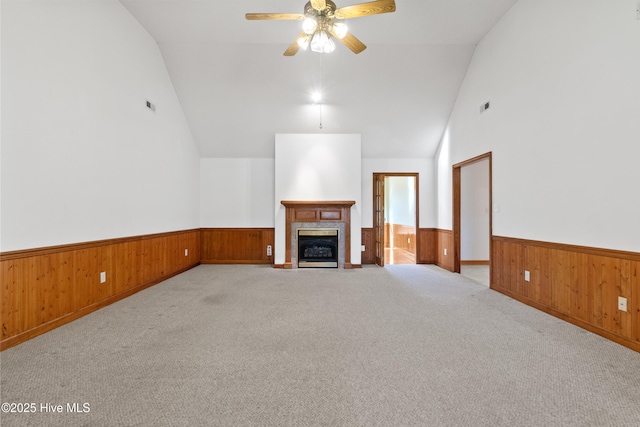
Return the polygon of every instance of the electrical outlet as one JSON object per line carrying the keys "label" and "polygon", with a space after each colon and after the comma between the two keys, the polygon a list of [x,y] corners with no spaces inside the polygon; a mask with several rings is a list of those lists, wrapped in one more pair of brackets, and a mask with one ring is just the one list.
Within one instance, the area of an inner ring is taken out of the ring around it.
{"label": "electrical outlet", "polygon": [[446,257],[447,253],[447,248],[444,248],[444,254]]}
{"label": "electrical outlet", "polygon": [[106,272],[101,272],[100,275],[100,283],[105,283],[106,281]]}
{"label": "electrical outlet", "polygon": [[273,246],[269,245],[267,247],[267,256],[272,256],[272,247]]}
{"label": "electrical outlet", "polygon": [[184,254],[185,257],[188,256],[188,249],[185,249]]}
{"label": "electrical outlet", "polygon": [[627,298],[625,298],[621,296],[619,296],[618,299],[618,309],[621,311],[627,312]]}
{"label": "electrical outlet", "polygon": [[527,270],[525,270],[524,273],[524,280],[528,282],[530,282],[530,272]]}

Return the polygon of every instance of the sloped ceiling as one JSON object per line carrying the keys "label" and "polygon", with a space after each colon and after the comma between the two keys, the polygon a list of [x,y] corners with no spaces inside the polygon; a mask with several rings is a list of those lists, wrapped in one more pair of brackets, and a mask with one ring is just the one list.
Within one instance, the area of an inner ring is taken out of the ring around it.
{"label": "sloped ceiling", "polygon": [[[283,53],[300,32],[300,21],[246,21],[244,15],[248,12],[302,13],[306,0],[119,0],[157,41],[202,157],[274,157],[274,133],[361,133],[363,158],[431,158],[435,152],[476,45],[517,0],[396,0],[397,12],[348,20],[349,30],[368,46],[366,50],[357,56],[340,44],[332,54],[319,54],[303,50],[293,57],[284,57]],[[324,98],[321,105],[312,105],[310,94],[319,90]],[[338,7],[361,3],[357,0],[337,0]]]}

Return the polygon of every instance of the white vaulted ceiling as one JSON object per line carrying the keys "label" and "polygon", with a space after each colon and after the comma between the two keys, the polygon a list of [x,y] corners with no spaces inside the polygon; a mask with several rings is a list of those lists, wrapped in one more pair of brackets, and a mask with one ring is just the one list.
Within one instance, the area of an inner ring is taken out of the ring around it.
{"label": "white vaulted ceiling", "polygon": [[[119,0],[157,41],[202,157],[274,157],[274,133],[362,133],[362,155],[366,158],[428,158],[434,155],[476,45],[517,0],[396,0],[397,12],[348,20],[349,30],[369,47],[357,56],[340,44],[332,54],[319,54],[303,50],[293,57],[284,57],[283,53],[300,32],[300,21],[246,21],[244,15],[248,12],[302,13],[306,0]],[[310,95],[315,89],[323,93],[323,106],[312,105]],[[361,3],[357,0],[335,0],[338,7]]]}

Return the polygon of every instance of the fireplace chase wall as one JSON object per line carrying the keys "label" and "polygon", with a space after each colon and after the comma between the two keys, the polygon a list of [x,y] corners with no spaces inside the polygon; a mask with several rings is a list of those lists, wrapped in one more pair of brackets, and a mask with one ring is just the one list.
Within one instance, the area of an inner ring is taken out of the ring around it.
{"label": "fireplace chase wall", "polygon": [[298,268],[298,231],[302,229],[336,229],[338,233],[338,268],[352,269],[350,253],[351,244],[350,239],[350,210],[356,201],[280,201],[286,208],[286,235],[285,239],[286,245],[284,268]]}

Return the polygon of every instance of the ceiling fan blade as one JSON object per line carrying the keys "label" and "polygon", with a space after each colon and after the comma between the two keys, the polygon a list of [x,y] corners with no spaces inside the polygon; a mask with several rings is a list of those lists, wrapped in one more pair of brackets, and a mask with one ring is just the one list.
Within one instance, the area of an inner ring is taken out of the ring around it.
{"label": "ceiling fan blade", "polygon": [[247,13],[244,17],[248,20],[301,20],[305,19],[305,15],[301,14],[295,14],[273,13]]}
{"label": "ceiling fan blade", "polygon": [[366,45],[365,45],[357,38],[350,33],[349,33],[341,39],[332,31],[330,31],[334,38],[338,40],[356,54],[360,53],[366,49]]}
{"label": "ceiling fan blade", "polygon": [[299,35],[284,53],[284,56],[293,56],[299,51],[300,47],[299,43],[298,45],[298,40],[301,38],[306,36],[306,34],[303,30]]}
{"label": "ceiling fan blade", "polygon": [[318,11],[323,11],[326,7],[326,0],[310,0],[310,2],[313,8]]}
{"label": "ceiling fan blade", "polygon": [[335,11],[335,17],[339,19],[345,19],[361,17],[370,15],[394,12],[396,8],[394,0],[378,0],[376,1],[368,2],[340,8]]}

